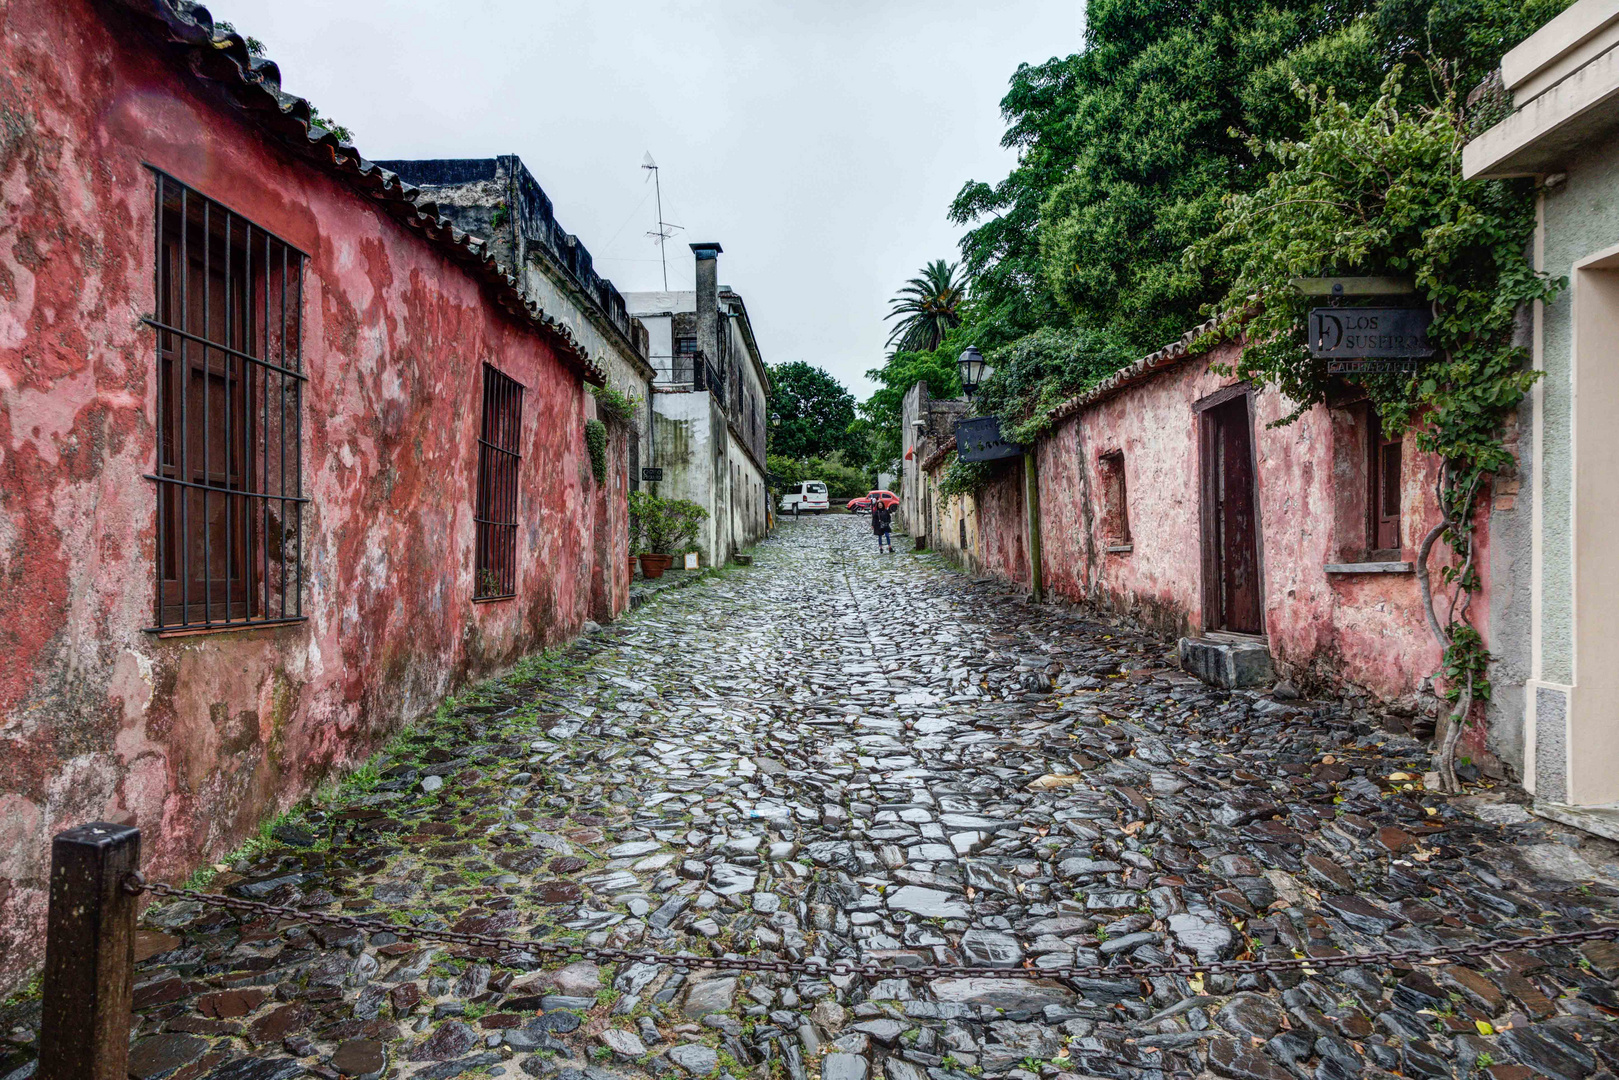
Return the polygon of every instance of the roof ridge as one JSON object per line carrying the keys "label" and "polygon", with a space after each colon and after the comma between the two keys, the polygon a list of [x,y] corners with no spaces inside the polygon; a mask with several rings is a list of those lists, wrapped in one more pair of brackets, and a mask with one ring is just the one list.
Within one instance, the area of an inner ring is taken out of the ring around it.
{"label": "roof ridge", "polygon": [[280,69],[274,60],[249,53],[245,37],[235,30],[221,31],[206,6],[189,0],[101,0],[105,5],[119,7],[144,20],[160,39],[186,50],[190,75],[224,85],[232,102],[276,140],[387,210],[490,287],[499,306],[562,342],[565,354],[581,367],[586,382],[605,385],[606,373],[564,322],[551,315],[522,291],[516,277],[499,266],[482,239],[462,231],[438,213],[436,201],[363,156],[351,143],[346,143],[312,120],[309,101],[282,90]]}

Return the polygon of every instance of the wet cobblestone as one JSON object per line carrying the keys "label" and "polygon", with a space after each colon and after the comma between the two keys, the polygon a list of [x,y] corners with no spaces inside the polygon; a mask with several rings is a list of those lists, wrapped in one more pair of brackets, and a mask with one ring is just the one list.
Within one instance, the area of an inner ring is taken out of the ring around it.
{"label": "wet cobblestone", "polygon": [[[1531,818],[1507,786],[1448,800],[1421,788],[1426,749],[1343,704],[1212,690],[1172,669],[1170,643],[1024,600],[999,584],[971,580],[928,555],[877,556],[862,520],[834,517],[787,524],[742,567],[663,595],[566,651],[464,694],[338,795],[287,821],[209,886],[239,895],[347,914],[399,914],[420,926],[696,954],[1021,966],[1312,955],[1574,929],[1617,917],[1619,866],[1613,846]],[[662,964],[542,966],[531,951],[418,946],[384,933],[250,921],[183,901],[149,909],[141,939],[131,1076],[152,1080],[499,1076],[594,1080],[646,1075],[909,1080],[1140,1078],[1612,1077],[1619,1066],[1619,947],[1608,943],[1405,969],[1154,979],[889,979],[677,972]],[[28,1077],[38,1006],[22,1001],[0,1013],[0,1079]]]}

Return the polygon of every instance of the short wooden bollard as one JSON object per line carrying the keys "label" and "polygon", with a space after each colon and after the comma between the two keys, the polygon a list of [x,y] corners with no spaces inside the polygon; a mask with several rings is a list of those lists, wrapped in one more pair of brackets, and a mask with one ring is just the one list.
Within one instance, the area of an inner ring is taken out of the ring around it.
{"label": "short wooden bollard", "polygon": [[91,823],[60,833],[53,839],[38,1068],[35,1080],[126,1080],[131,1022],[137,897],[124,889],[125,876],[139,869],[140,830],[110,823]]}

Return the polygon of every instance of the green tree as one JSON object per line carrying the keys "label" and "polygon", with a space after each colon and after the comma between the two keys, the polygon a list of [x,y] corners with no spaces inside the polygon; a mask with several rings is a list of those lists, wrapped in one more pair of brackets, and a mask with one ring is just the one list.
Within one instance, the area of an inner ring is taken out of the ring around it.
{"label": "green tree", "polygon": [[1557,0],[1091,0],[1083,52],[1018,69],[1001,104],[1009,126],[1002,143],[1018,152],[1018,164],[1001,183],[967,182],[950,208],[953,221],[973,227],[962,240],[963,260],[982,320],[980,348],[997,347],[1043,326],[1113,328],[1141,352],[1162,345],[1199,321],[1201,311],[1224,293],[1229,282],[1219,267],[1194,272],[1180,260],[1183,249],[1214,232],[1225,195],[1254,191],[1271,170],[1251,149],[1247,138],[1293,138],[1303,132],[1309,110],[1291,90],[1295,81],[1335,90],[1339,100],[1361,108],[1373,101],[1392,65],[1415,49],[1435,58],[1435,79],[1411,81],[1404,94],[1411,104],[1436,105],[1450,85],[1465,94],[1511,47],[1568,4]]}
{"label": "green tree", "polygon": [[800,361],[770,366],[771,393],[769,407],[771,453],[791,458],[821,457],[834,452],[852,450],[854,442],[849,430],[856,417],[855,400],[852,394],[825,370]]}
{"label": "green tree", "polygon": [[975,410],[982,415],[996,415],[1001,419],[1003,435],[1010,441],[1028,444],[1049,429],[1053,411],[1067,400],[1098,383],[1133,360],[1133,353],[1117,334],[1101,330],[1059,330],[1046,327],[992,352],[987,358],[994,370],[974,399]]}
{"label": "green tree", "polygon": [[936,349],[925,351],[903,351],[893,354],[882,367],[868,370],[866,376],[878,384],[878,388],[860,407],[861,416],[868,422],[866,445],[868,467],[874,472],[890,470],[900,457],[903,398],[918,381],[926,382],[931,397],[947,399],[958,397],[961,393],[957,364],[959,353],[972,341],[973,328],[964,324],[951,330]]}
{"label": "green tree", "polygon": [[[1288,420],[1327,400],[1339,384],[1309,354],[1305,330],[1308,301],[1288,284],[1294,277],[1361,274],[1409,276],[1435,315],[1428,334],[1439,353],[1413,373],[1357,376],[1387,430],[1410,430],[1418,448],[1443,462],[1437,492],[1441,516],[1418,545],[1416,567],[1427,624],[1444,653],[1445,693],[1455,705],[1436,731],[1435,765],[1446,791],[1458,790],[1453,753],[1475,703],[1489,698],[1488,654],[1470,616],[1470,601],[1481,584],[1472,534],[1490,475],[1516,467],[1500,431],[1536,378],[1527,349],[1515,342],[1516,313],[1532,301],[1548,299],[1560,285],[1535,272],[1525,253],[1534,227],[1534,196],[1527,183],[1465,181],[1460,173],[1465,126],[1452,95],[1435,107],[1401,107],[1397,67],[1380,97],[1363,112],[1329,96],[1309,96],[1313,114],[1305,138],[1255,145],[1279,166],[1255,193],[1233,196],[1222,215],[1222,230],[1196,247],[1186,261],[1193,270],[1219,265],[1232,283],[1225,303],[1248,318],[1241,330],[1249,342],[1236,366],[1240,375],[1273,383],[1297,407]],[[1437,564],[1438,585],[1431,578],[1430,562]]]}
{"label": "green tree", "polygon": [[965,286],[958,274],[960,264],[948,264],[942,259],[926,264],[919,277],[911,278],[893,299],[886,320],[899,319],[888,340],[888,348],[897,351],[925,351],[937,348],[947,333],[961,323],[961,308],[966,298]]}

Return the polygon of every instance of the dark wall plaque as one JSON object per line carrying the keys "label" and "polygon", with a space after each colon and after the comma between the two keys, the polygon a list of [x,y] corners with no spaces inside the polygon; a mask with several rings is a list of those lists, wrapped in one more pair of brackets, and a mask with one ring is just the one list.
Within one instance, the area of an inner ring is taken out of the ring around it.
{"label": "dark wall plaque", "polygon": [[1309,314],[1310,349],[1312,357],[1338,360],[1375,358],[1382,359],[1411,359],[1431,356],[1436,351],[1429,341],[1427,332],[1432,320],[1431,310],[1421,308],[1345,308],[1313,308]]}
{"label": "dark wall plaque", "polygon": [[642,467],[642,480],[646,482],[662,482],[664,469],[656,467]]}
{"label": "dark wall plaque", "polygon": [[971,419],[959,422],[955,429],[958,459],[965,462],[978,462],[1020,457],[1024,449],[1018,444],[1006,442],[1002,437],[998,418],[992,416]]}

